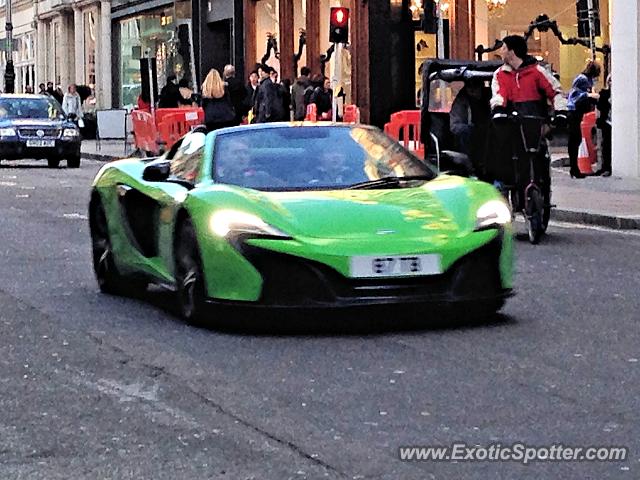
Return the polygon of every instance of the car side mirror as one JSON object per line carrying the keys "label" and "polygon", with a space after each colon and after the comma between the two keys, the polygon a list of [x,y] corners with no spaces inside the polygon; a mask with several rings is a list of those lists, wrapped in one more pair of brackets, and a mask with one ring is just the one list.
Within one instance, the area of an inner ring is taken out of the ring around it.
{"label": "car side mirror", "polygon": [[473,164],[467,155],[459,152],[449,151],[441,151],[441,162],[440,171],[450,173],[448,174],[464,177],[469,177],[474,174]]}
{"label": "car side mirror", "polygon": [[162,162],[160,163],[152,163],[146,166],[143,171],[143,180],[153,182],[161,182],[165,181],[169,178],[170,174],[170,162]]}

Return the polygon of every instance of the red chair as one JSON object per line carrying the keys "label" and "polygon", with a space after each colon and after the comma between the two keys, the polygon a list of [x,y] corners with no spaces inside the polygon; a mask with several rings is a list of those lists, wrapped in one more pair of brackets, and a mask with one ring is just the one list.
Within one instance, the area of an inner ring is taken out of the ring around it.
{"label": "red chair", "polygon": [[424,159],[425,151],[424,145],[421,140],[421,112],[418,110],[406,110],[392,114],[390,122],[386,124],[384,129],[387,134],[396,140],[402,143],[405,148],[411,151],[419,157]]}

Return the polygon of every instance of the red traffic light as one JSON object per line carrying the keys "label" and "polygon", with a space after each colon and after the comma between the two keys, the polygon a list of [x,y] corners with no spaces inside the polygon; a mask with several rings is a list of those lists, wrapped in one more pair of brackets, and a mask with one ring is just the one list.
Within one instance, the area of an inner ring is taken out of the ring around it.
{"label": "red traffic light", "polygon": [[349,9],[342,7],[332,7],[330,10],[330,42],[335,43],[348,43],[349,33]]}
{"label": "red traffic light", "polygon": [[343,27],[347,25],[349,20],[349,9],[342,7],[331,7],[331,25],[338,27]]}

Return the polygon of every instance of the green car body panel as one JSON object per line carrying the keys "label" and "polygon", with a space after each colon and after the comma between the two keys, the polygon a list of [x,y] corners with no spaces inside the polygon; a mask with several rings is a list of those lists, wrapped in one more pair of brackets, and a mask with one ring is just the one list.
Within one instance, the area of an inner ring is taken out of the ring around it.
{"label": "green car body panel", "polygon": [[[218,300],[253,302],[259,301],[264,283],[261,274],[227,239],[213,234],[210,225],[212,214],[219,209],[231,209],[256,215],[268,224],[290,235],[292,239],[271,239],[255,238],[247,240],[248,244],[265,249],[319,262],[348,278],[350,257],[360,255],[440,254],[444,272],[458,260],[502,235],[499,269],[503,289],[512,289],[512,226],[508,224],[500,228],[475,231],[478,208],[489,201],[503,199],[491,185],[472,179],[445,175],[411,188],[359,190],[316,190],[285,192],[268,192],[215,183],[208,172],[212,172],[214,132],[208,136],[202,166],[195,188],[190,190],[173,182],[150,182],[142,179],[144,167],[149,163],[138,159],[116,161],[104,166],[94,180],[93,189],[105,207],[108,229],[118,270],[126,275],[144,275],[159,283],[174,284],[174,240],[179,221],[186,215],[194,225],[200,252],[208,297]],[[157,222],[157,255],[145,257],[132,239],[118,203],[122,186],[135,189],[160,204]]]}

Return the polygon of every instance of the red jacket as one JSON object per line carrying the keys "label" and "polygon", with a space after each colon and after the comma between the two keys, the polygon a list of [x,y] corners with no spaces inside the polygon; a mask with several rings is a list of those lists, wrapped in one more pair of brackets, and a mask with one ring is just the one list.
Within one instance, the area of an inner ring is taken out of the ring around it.
{"label": "red jacket", "polygon": [[555,110],[567,110],[567,104],[560,83],[547,69],[543,67],[532,57],[527,57],[519,69],[515,70],[510,66],[505,64],[495,72],[492,84],[493,95],[491,101],[491,109],[512,107],[523,114],[545,116],[548,112],[548,102],[552,102]]}

